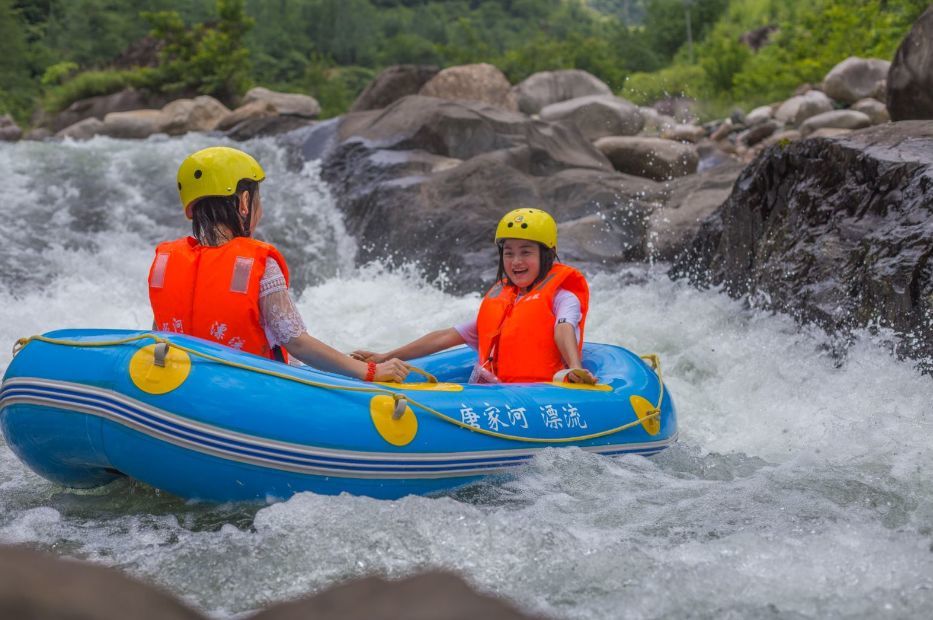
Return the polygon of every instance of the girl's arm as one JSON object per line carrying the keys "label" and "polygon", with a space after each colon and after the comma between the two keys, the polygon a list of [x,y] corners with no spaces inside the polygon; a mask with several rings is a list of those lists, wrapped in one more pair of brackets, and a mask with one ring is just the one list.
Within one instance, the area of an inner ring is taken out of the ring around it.
{"label": "girl's arm", "polygon": [[355,351],[352,355],[358,359],[369,361],[381,362],[387,359],[394,358],[406,360],[431,354],[456,346],[465,344],[465,340],[455,328],[447,328],[434,331],[387,353],[382,354],[361,350]]}
{"label": "girl's arm", "polygon": [[555,325],[554,334],[555,343],[562,356],[567,368],[574,372],[568,373],[567,377],[570,382],[577,383],[585,383],[594,384],[598,380],[588,371],[583,369],[578,350],[578,345],[574,327],[571,323],[564,322],[560,322]]}
{"label": "girl's arm", "polygon": [[[362,379],[366,376],[368,369],[368,363],[350,357],[311,336],[307,332],[303,332],[298,336],[291,339],[285,346],[288,353],[308,365],[318,369],[341,374]],[[409,372],[407,367],[400,359],[388,359],[377,362],[374,381],[402,382]]]}

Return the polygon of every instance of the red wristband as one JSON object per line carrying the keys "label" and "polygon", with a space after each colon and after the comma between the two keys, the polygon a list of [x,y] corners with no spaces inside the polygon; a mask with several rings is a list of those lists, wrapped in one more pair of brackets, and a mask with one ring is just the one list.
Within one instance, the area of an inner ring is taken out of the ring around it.
{"label": "red wristband", "polygon": [[371,361],[367,363],[367,372],[364,380],[368,382],[372,382],[374,380],[376,371],[376,363]]}

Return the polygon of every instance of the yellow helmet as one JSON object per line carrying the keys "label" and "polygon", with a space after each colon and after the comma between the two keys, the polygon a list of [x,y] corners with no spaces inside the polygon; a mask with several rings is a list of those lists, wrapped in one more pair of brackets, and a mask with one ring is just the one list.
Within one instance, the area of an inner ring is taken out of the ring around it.
{"label": "yellow helmet", "polygon": [[505,239],[522,239],[534,241],[544,244],[548,248],[554,249],[557,245],[557,224],[551,215],[542,210],[531,208],[523,208],[510,211],[500,221],[495,232],[495,242],[498,243]]}
{"label": "yellow helmet", "polygon": [[246,178],[260,183],[266,177],[263,169],[253,157],[242,151],[228,147],[209,147],[189,155],[181,164],[178,170],[177,179],[179,195],[187,217],[191,219],[190,207],[199,199],[211,196],[229,196],[234,195],[238,182]]}

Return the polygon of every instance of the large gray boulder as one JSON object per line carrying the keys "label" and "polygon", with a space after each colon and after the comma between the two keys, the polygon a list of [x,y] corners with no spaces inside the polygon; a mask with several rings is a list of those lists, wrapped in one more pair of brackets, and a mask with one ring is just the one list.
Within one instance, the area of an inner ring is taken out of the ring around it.
{"label": "large gray boulder", "polygon": [[0,618],[23,620],[123,620],[131,618],[135,620],[204,620],[203,616],[169,595],[150,586],[125,576],[116,570],[82,562],[65,560],[29,549],[8,546],[0,548]]}
{"label": "large gray boulder", "polygon": [[511,85],[503,72],[491,64],[482,63],[450,67],[441,71],[427,82],[418,93],[425,96],[451,100],[484,103],[508,111],[518,111],[515,95],[511,92]]}
{"label": "large gray boulder", "polygon": [[[497,256],[491,240],[497,222],[506,211],[524,206],[542,208],[551,213],[566,232],[560,243],[568,248],[568,259],[606,263],[647,258],[648,245],[646,221],[663,188],[652,181],[616,173],[607,159],[572,125],[532,120],[524,115],[481,104],[410,95],[382,110],[349,114],[341,120],[330,148],[306,147],[305,153],[324,153],[323,176],[333,190],[349,231],[360,241],[359,262],[390,256],[417,261],[429,278],[445,274],[450,287],[459,292],[482,290],[494,278]],[[598,214],[605,216],[619,239],[611,250],[593,240],[593,229],[584,218]],[[307,143],[321,143],[313,130]]]}
{"label": "large gray boulder", "polygon": [[261,87],[256,87],[248,90],[240,104],[245,105],[258,101],[265,102],[274,107],[277,114],[282,115],[296,116],[311,119],[317,118],[321,111],[320,105],[314,98],[307,95],[277,92]]}
{"label": "large gray boulder", "polygon": [[832,99],[843,103],[850,104],[867,97],[882,98],[885,93],[885,83],[891,63],[885,60],[877,59],[866,59],[855,57],[850,57],[836,65],[824,78],[822,89]]}
{"label": "large gray boulder", "polygon": [[231,129],[247,120],[264,119],[270,117],[277,116],[276,108],[271,102],[263,100],[257,100],[250,103],[245,104],[231,111],[218,121],[215,128],[219,131],[226,131]]}
{"label": "large gray boulder", "polygon": [[458,620],[531,620],[537,616],[526,615],[502,600],[476,592],[462,578],[447,573],[434,572],[413,576],[397,581],[389,581],[380,577],[368,577],[335,586],[308,598],[279,604],[250,617],[250,620]]}
{"label": "large gray boulder", "polygon": [[775,109],[769,105],[765,105],[754,109],[745,116],[745,124],[750,127],[764,123],[774,118]]}
{"label": "large gray boulder", "polygon": [[870,325],[892,329],[901,336],[897,352],[915,357],[926,372],[933,372],[933,163],[933,121],[908,121],[876,126],[835,138],[806,140],[770,148],[742,173],[726,203],[704,222],[696,238],[676,262],[672,275],[688,276],[697,283],[720,285],[733,296],[749,296],[761,305],[786,311],[802,321],[813,321],[834,332],[845,334],[852,329]]}
{"label": "large gray boulder", "polygon": [[433,65],[395,65],[384,69],[373,81],[369,83],[350,108],[349,112],[356,112],[384,108],[400,98],[418,93],[422,87],[436,75],[440,69]]}
{"label": "large gray boulder", "polygon": [[220,121],[225,117],[230,114],[230,110],[218,100],[209,96],[199,96],[193,99],[181,99],[173,101],[162,108],[162,112],[168,117],[162,130],[169,135],[180,135],[190,132],[205,132],[214,130]]}
{"label": "large gray boulder", "polygon": [[892,120],[933,119],[933,6],[930,6],[919,18],[898,49],[887,77],[887,107]]}
{"label": "large gray boulder", "polygon": [[551,104],[567,100],[590,95],[600,95],[609,96],[613,94],[609,86],[588,72],[577,69],[538,72],[528,77],[513,88],[520,111],[529,115],[538,113],[543,108]]}
{"label": "large gray boulder", "polygon": [[9,142],[21,140],[23,131],[9,115],[0,116],[0,141],[5,141]]}
{"label": "large gray boulder", "polygon": [[804,94],[792,97],[779,106],[774,116],[778,121],[798,127],[808,118],[834,110],[833,101],[821,91],[811,90]]}
{"label": "large gray boulder", "polygon": [[541,119],[551,122],[559,121],[572,124],[588,139],[592,141],[605,136],[629,136],[638,134],[644,126],[644,120],[635,105],[623,99],[612,96],[593,95],[573,99],[545,106],[540,112]]}
{"label": "large gray boulder", "polygon": [[699,157],[696,146],[686,143],[650,137],[613,136],[599,139],[595,145],[609,160],[617,171],[651,179],[657,181],[665,181],[697,172]]}
{"label": "large gray boulder", "polygon": [[133,110],[133,111],[109,113],[104,118],[100,133],[114,138],[131,139],[144,139],[154,134],[164,132],[170,121],[170,117],[161,110]]}
{"label": "large gray boulder", "polygon": [[817,130],[824,129],[858,129],[870,126],[872,123],[870,117],[863,113],[853,110],[837,110],[817,115],[809,118],[800,126],[801,134],[805,137]]}

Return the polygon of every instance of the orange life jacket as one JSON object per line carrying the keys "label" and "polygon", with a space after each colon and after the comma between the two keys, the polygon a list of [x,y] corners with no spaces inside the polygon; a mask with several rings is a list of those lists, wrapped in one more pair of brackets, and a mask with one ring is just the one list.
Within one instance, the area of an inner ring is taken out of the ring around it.
{"label": "orange life jacket", "polygon": [[477,319],[479,361],[503,382],[530,382],[551,381],[554,374],[566,367],[554,339],[555,317],[553,310],[554,297],[560,288],[577,295],[581,305],[582,316],[579,326],[578,352],[582,354],[583,335],[588,308],[589,292],[585,277],[574,268],[559,263],[554,265],[547,275],[527,293],[518,299],[518,289],[504,280],[493,287],[483,299]]}
{"label": "orange life jacket", "polygon": [[267,259],[271,256],[278,264],[288,284],[289,278],[286,262],[277,249],[269,244],[245,237],[237,237],[220,246],[203,246],[193,236],[158,244],[149,275],[149,295],[157,329],[182,333],[214,341],[257,355],[287,361],[284,351],[273,351],[260,324],[259,290]]}

